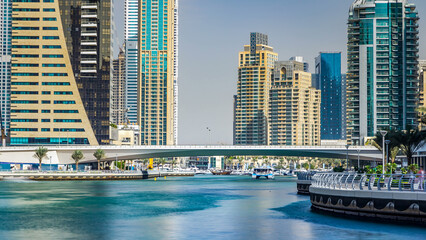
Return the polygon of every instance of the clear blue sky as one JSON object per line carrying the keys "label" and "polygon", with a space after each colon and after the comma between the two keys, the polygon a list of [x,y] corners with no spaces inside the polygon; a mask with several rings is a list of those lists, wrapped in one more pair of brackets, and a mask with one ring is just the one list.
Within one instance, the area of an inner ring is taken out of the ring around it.
{"label": "clear blue sky", "polygon": [[[320,51],[342,51],[342,69],[346,70],[346,26],[349,7],[353,0],[179,0],[179,9],[180,13],[179,32],[179,144],[208,144],[210,140],[206,127],[212,128],[212,144],[232,144],[233,96],[236,92],[238,53],[249,40],[249,32],[261,32],[269,35],[269,43],[279,55],[280,60],[286,60],[292,56],[303,56],[311,64],[310,71],[314,70],[313,65],[314,59]],[[417,7],[420,17],[420,58],[426,59],[426,29],[426,0],[411,0]],[[123,42],[123,32],[124,0],[115,0],[116,47]]]}

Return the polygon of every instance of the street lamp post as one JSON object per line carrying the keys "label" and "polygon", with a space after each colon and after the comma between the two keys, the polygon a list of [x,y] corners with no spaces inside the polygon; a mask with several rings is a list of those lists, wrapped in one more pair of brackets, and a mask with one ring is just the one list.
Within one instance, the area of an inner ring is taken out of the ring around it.
{"label": "street lamp post", "polygon": [[208,130],[209,134],[209,144],[211,145],[212,144],[211,141],[211,129],[208,127],[205,128]]}
{"label": "street lamp post", "polygon": [[385,140],[386,148],[386,165],[389,161],[389,144],[392,142],[389,140]]}
{"label": "street lamp post", "polygon": [[360,170],[360,153],[361,149],[357,149],[358,155],[358,170]]}
{"label": "street lamp post", "polygon": [[349,145],[347,143],[346,147],[346,151],[347,149],[346,154],[347,152],[346,157],[346,170],[348,171],[349,170],[348,167],[348,163],[349,159],[348,154]]}
{"label": "street lamp post", "polygon": [[382,164],[383,172],[382,172],[384,175],[385,171],[385,136],[387,135],[387,131],[380,131],[380,132],[382,136],[382,156],[383,154]]}

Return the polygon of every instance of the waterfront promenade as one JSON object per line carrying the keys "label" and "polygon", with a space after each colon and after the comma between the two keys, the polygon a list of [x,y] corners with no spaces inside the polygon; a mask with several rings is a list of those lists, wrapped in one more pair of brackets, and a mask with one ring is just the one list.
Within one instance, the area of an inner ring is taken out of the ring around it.
{"label": "waterfront promenade", "polygon": [[363,220],[367,219],[408,224],[417,224],[426,226],[426,183],[424,175],[414,174],[360,174],[353,172],[344,172],[342,173],[317,173],[312,178],[312,183],[309,189],[312,206],[312,209],[318,211],[336,215],[342,215],[359,218]]}
{"label": "waterfront promenade", "polygon": [[81,172],[71,171],[46,171],[42,172],[38,171],[6,171],[0,172],[0,180],[11,180],[22,179],[26,180],[49,181],[58,181],[91,180],[130,180],[145,179],[163,177],[174,177],[195,176],[194,172],[173,172],[157,171],[152,171],[85,171]]}

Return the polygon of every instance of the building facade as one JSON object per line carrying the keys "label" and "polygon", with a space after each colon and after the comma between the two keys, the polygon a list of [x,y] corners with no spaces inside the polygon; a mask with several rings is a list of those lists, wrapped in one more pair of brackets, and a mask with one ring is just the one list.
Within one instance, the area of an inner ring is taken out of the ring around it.
{"label": "building facade", "polygon": [[346,114],[345,110],[346,106],[346,92],[345,83],[343,83],[344,79],[341,72],[341,52],[321,52],[315,60],[315,70],[317,81],[316,88],[321,91],[321,140],[339,140],[346,139]]}
{"label": "building facade", "polygon": [[142,145],[173,145],[177,143],[177,36],[177,18],[178,14],[177,7],[177,0],[139,0],[139,27],[138,48],[139,52],[138,75],[138,123],[141,132],[140,137]]}
{"label": "building facade", "polygon": [[425,96],[426,84],[426,60],[420,60],[419,63],[419,74],[420,84],[419,82],[420,90],[420,107],[422,107],[426,108]]}
{"label": "building facade", "polygon": [[13,2],[11,79],[11,121],[10,125],[11,145],[52,144],[86,144],[97,145],[98,143],[96,139],[81,99],[67,47],[64,33],[68,30],[63,28],[58,1],[49,1],[37,2]]}
{"label": "building facade", "polygon": [[64,32],[74,74],[86,111],[97,139],[100,144],[109,144],[110,109],[110,86],[112,79],[112,61],[113,57],[112,38],[112,0],[58,0],[60,6],[60,10]]}
{"label": "building facade", "polygon": [[139,61],[138,56],[138,36],[139,14],[139,0],[125,0],[125,24],[124,28],[125,40],[125,61],[126,69],[125,73],[126,85],[126,115],[129,122],[133,124],[138,122],[137,105],[138,107],[138,65]]}
{"label": "building facade", "polygon": [[125,77],[126,75],[125,54],[124,50],[121,48],[117,59],[113,60],[113,79],[111,87],[112,87],[111,110],[111,118],[112,118],[111,122],[117,125],[125,124],[129,124],[126,118],[126,81]]}
{"label": "building facade", "polygon": [[312,83],[311,74],[304,71],[304,67],[303,63],[295,61],[279,61],[275,63],[272,87],[270,91],[269,108],[269,124],[270,130],[269,145],[304,145],[312,146],[321,144],[321,135],[320,128],[321,124],[320,117],[321,111],[320,107],[321,101],[321,91],[312,87]]}
{"label": "building facade", "polygon": [[12,23],[12,0],[2,0],[0,3],[0,131],[0,135],[2,139],[6,140],[9,135],[10,111],[10,92],[11,88],[10,84],[11,78],[11,49],[12,33],[11,29]]}
{"label": "building facade", "polygon": [[291,61],[295,61],[303,63],[303,71],[308,72],[309,72],[309,63],[305,61],[303,57],[301,56],[294,56],[289,59]]}
{"label": "building facade", "polygon": [[347,81],[348,135],[350,144],[363,145],[367,137],[374,136],[378,131],[391,129],[400,130],[404,129],[408,126],[416,126],[418,121],[416,112],[419,96],[418,69],[418,15],[415,5],[410,3],[406,0],[390,0],[386,1],[376,0],[356,0],[350,7],[348,23],[348,64]]}
{"label": "building facade", "polygon": [[274,64],[278,59],[278,54],[274,52],[272,47],[268,46],[268,36],[260,33],[251,33],[250,38],[250,45],[244,45],[244,51],[239,53],[238,81],[237,84],[237,95],[235,100],[234,141],[236,145],[268,145],[268,117],[269,91],[271,87],[272,77],[272,73],[274,68]]}

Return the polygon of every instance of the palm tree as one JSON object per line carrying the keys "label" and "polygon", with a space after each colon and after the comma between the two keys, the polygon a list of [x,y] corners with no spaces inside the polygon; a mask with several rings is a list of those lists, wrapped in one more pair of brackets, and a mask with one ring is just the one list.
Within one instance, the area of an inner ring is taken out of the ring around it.
{"label": "palm tree", "polygon": [[177,162],[176,158],[173,158],[170,162],[172,169],[173,171],[174,167],[174,166]]}
{"label": "palm tree", "polygon": [[33,157],[38,159],[39,161],[39,170],[41,170],[42,162],[43,158],[47,157],[47,155],[48,149],[43,147],[42,145],[41,147],[40,147],[35,150],[35,155],[34,153]]}
{"label": "palm tree", "polygon": [[149,159],[143,159],[142,161],[143,165],[147,170],[148,166]]}
{"label": "palm tree", "polygon": [[163,170],[164,170],[164,166],[167,162],[168,161],[164,158],[162,158],[159,160],[159,164],[161,164]]}
{"label": "palm tree", "polygon": [[253,159],[253,163],[255,168],[258,167],[258,157],[254,157]]}
{"label": "palm tree", "polygon": [[243,163],[244,161],[242,157],[238,157],[238,164],[240,169],[242,170],[243,168]]}
{"label": "palm tree", "polygon": [[71,156],[73,160],[74,160],[76,164],[76,169],[78,173],[78,165],[80,160],[83,159],[84,156],[81,150],[75,150],[72,155],[73,156]]}
{"label": "palm tree", "polygon": [[269,166],[270,162],[271,161],[267,158],[264,158],[263,164],[267,166]]}
{"label": "palm tree", "polygon": [[279,160],[279,164],[280,168],[284,168],[283,164],[285,163],[285,159],[284,158],[280,158]]}
{"label": "palm tree", "polygon": [[422,131],[417,129],[409,129],[404,131],[400,131],[395,134],[390,136],[390,138],[391,142],[395,142],[395,143],[399,144],[400,148],[402,152],[407,158],[408,164],[411,165],[413,156],[417,150],[421,147],[425,145],[426,131]]}
{"label": "palm tree", "polygon": [[228,157],[225,157],[226,161],[225,159],[226,168],[231,169],[232,169],[233,163],[233,161],[234,157],[232,156]]}
{"label": "palm tree", "polygon": [[98,170],[100,170],[100,160],[104,158],[105,158],[105,152],[101,149],[97,149],[93,155],[97,160],[98,162]]}

